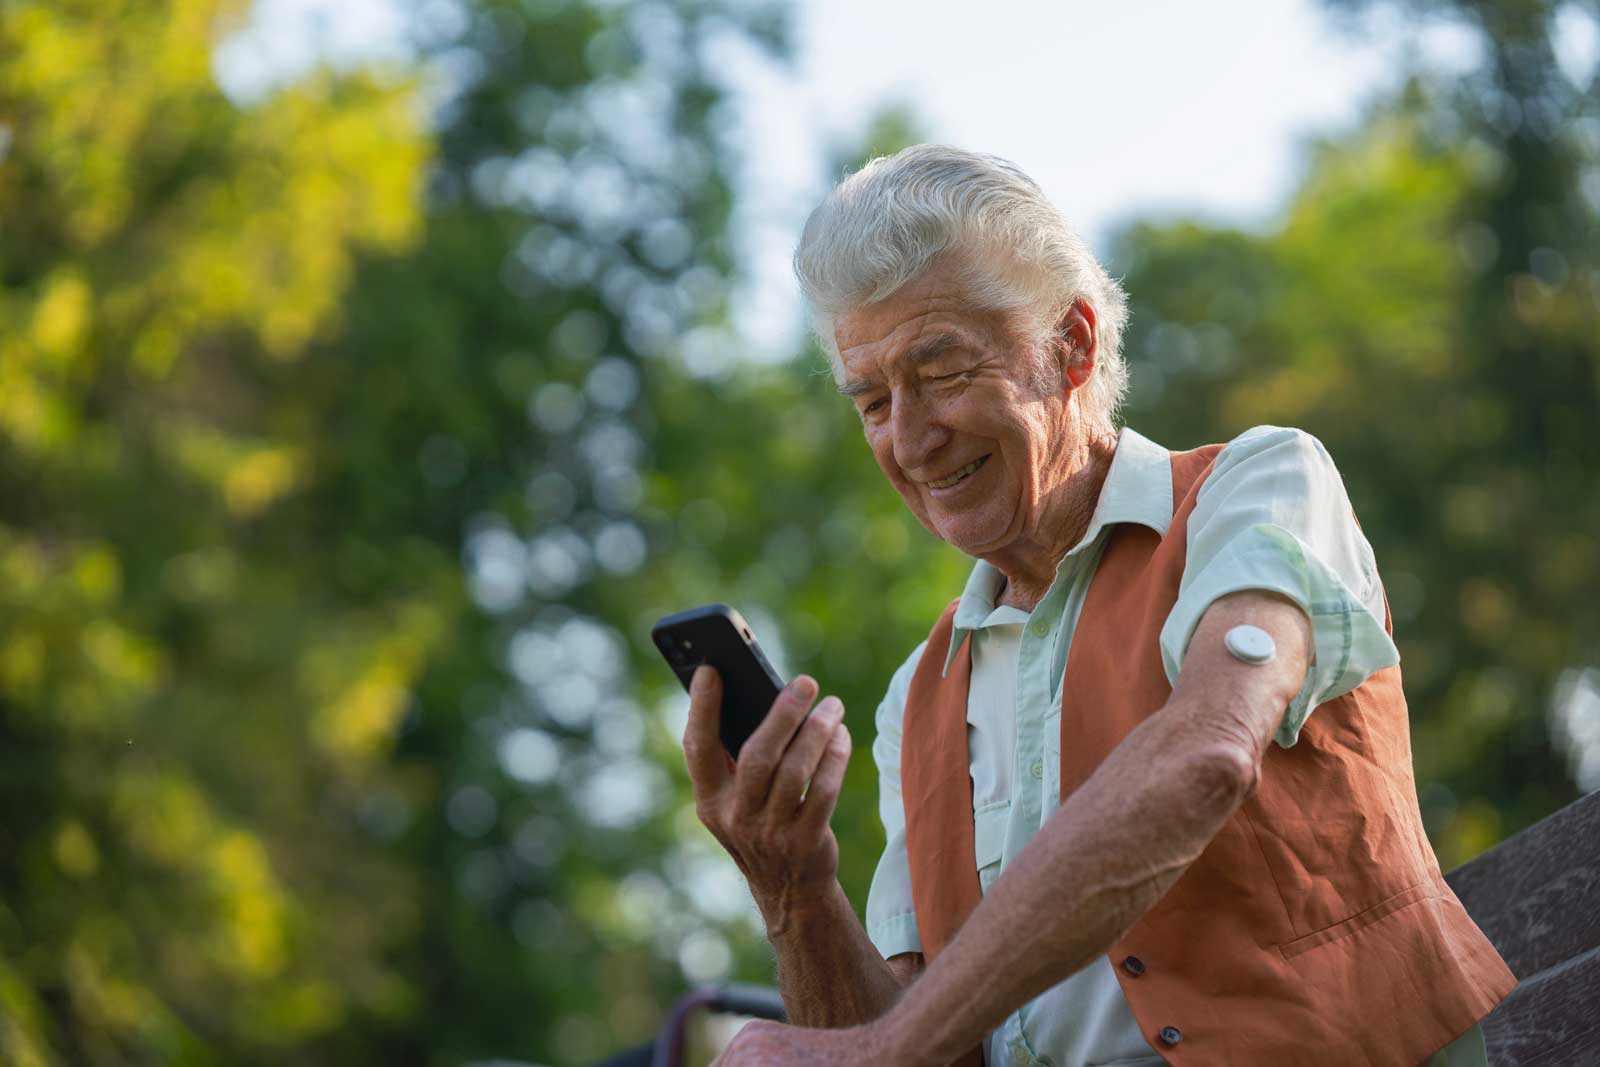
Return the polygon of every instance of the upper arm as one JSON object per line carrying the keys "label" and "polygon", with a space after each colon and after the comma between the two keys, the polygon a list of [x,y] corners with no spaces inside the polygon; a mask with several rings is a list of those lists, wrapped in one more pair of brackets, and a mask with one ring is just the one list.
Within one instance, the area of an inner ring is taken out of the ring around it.
{"label": "upper arm", "polygon": [[[1301,687],[1311,655],[1312,624],[1299,605],[1277,593],[1259,590],[1240,590],[1213,601],[1201,617],[1185,655],[1165,713],[1183,718],[1190,750],[1238,763],[1253,774],[1289,703]],[[1246,624],[1261,628],[1274,640],[1275,656],[1265,664],[1249,664],[1234,657],[1224,646],[1224,635],[1234,626]]]}
{"label": "upper arm", "polygon": [[1175,685],[1202,617],[1223,597],[1247,589],[1275,593],[1298,606],[1311,623],[1311,657],[1288,704],[1282,710],[1274,735],[1282,746],[1294,745],[1302,725],[1316,706],[1351,690],[1376,671],[1396,664],[1400,658],[1386,627],[1384,596],[1370,546],[1357,524],[1340,475],[1326,449],[1310,433],[1263,425],[1238,436],[1223,449],[1199,491],[1187,528],[1187,556],[1178,598],[1161,632],[1161,651],[1168,678]]}

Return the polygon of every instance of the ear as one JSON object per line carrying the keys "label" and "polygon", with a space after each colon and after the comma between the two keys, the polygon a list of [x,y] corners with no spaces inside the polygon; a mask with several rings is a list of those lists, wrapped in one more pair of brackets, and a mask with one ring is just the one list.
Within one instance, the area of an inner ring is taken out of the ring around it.
{"label": "ear", "polygon": [[1081,388],[1088,382],[1096,366],[1098,337],[1096,315],[1093,307],[1086,301],[1080,298],[1069,307],[1057,323],[1056,332],[1065,354],[1066,377],[1071,389]]}

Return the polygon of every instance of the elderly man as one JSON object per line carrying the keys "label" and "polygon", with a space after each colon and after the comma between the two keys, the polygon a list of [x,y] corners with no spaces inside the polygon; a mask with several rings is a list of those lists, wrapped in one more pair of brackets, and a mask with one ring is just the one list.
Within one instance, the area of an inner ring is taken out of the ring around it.
{"label": "elderly man", "polygon": [[695,677],[685,746],[701,818],[738,862],[765,917],[792,1026],[751,1024],[724,1054],[726,1064],[949,1063],[1088,1065],[1396,1065],[1485,1062],[1477,1021],[1511,990],[1515,980],[1442,879],[1417,813],[1406,712],[1383,589],[1332,460],[1310,435],[1260,426],[1225,444],[1173,453],[1113,421],[1127,379],[1121,353],[1124,296],[1033,182],[1008,162],[947,147],[921,145],[872,163],[840,184],[808,220],[795,264],[842,394],[855,404],[876,462],[928,531],[977,559],[967,586],[890,681],[873,742],[887,840],[861,924],[836,880],[837,846],[828,824],[851,747],[841,704],[805,676],[791,682],[734,765],[717,744],[718,678],[706,667]]}

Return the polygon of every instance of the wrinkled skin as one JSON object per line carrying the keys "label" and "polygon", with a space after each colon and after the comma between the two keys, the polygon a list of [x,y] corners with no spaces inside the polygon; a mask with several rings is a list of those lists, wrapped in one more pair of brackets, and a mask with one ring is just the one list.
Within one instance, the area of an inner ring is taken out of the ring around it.
{"label": "wrinkled skin", "polygon": [[819,689],[810,676],[798,676],[781,692],[761,724],[743,746],[737,764],[722,746],[719,731],[722,684],[714,668],[701,666],[692,680],[690,714],[683,743],[695,795],[697,816],[740,867],[772,933],[781,930],[791,902],[816,895],[836,879],[839,849],[830,822],[851,750],[850,734],[842,723],[844,707],[837,697],[827,697],[811,710]]}
{"label": "wrinkled skin", "polygon": [[878,1067],[892,1061],[885,1058],[887,1051],[878,1041],[872,1027],[859,1027],[840,1030],[808,1029],[764,1021],[753,1021],[741,1029],[734,1039],[714,1063],[713,1067],[856,1067]]}
{"label": "wrinkled skin", "polygon": [[[1086,424],[1072,395],[1093,373],[1097,353],[1094,308],[1079,300],[1063,315],[1051,340],[1042,348],[1029,343],[1012,313],[973,310],[952,265],[938,260],[930,270],[886,300],[841,316],[834,325],[842,366],[841,390],[855,402],[873,457],[912,512],[931,533],[969,555],[985,559],[1010,577],[1014,595],[1047,589],[1056,564],[1087,525],[1116,442],[1109,433],[1095,433]],[[976,461],[983,465],[952,487],[937,484]],[[917,349],[948,334],[955,342],[923,355]]]}

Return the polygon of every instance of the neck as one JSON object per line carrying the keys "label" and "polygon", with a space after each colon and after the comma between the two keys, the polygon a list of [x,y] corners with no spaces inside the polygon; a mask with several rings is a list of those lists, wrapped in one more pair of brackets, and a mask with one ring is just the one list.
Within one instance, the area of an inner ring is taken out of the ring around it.
{"label": "neck", "polygon": [[1115,432],[1080,442],[1071,474],[1050,494],[1035,530],[1027,531],[999,552],[982,557],[1006,575],[1007,582],[999,603],[1031,612],[1051,586],[1060,560],[1082,539],[1091,522],[1118,443]]}

